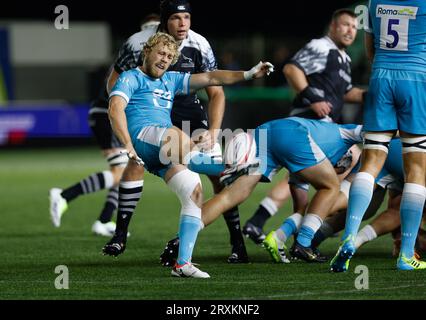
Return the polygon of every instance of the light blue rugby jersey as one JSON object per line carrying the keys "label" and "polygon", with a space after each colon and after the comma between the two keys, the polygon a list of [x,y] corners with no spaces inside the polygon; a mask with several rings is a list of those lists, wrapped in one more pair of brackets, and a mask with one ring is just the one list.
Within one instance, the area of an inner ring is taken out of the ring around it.
{"label": "light blue rugby jersey", "polygon": [[341,125],[334,123],[330,123],[322,121],[295,117],[291,117],[286,119],[298,122],[308,129],[313,139],[333,165],[337,163],[352,145],[362,142],[362,125],[351,124]]}
{"label": "light blue rugby jersey", "polygon": [[135,139],[142,128],[148,126],[171,127],[172,125],[170,114],[173,103],[174,96],[179,94],[184,95],[189,94],[189,85],[191,76],[189,73],[173,72],[166,72],[161,78],[157,79],[152,78],[147,75],[138,68],[122,72],[110,94],[110,98],[113,96],[120,96],[124,98],[128,104],[125,110],[128,125],[128,129],[132,139]]}
{"label": "light blue rugby jersey", "polygon": [[369,24],[367,32],[373,33],[374,37],[375,55],[373,68],[378,68],[426,72],[426,0],[370,0],[369,5]]}

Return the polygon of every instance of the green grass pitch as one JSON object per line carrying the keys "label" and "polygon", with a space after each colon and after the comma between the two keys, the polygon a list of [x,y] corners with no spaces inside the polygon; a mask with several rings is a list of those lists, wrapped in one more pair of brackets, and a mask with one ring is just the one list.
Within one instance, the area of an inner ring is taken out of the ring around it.
{"label": "green grass pitch", "polygon": [[[201,232],[194,252],[193,261],[201,264],[201,269],[209,273],[212,279],[188,279],[172,278],[169,269],[159,265],[159,256],[165,244],[177,231],[179,215],[178,201],[161,180],[151,175],[146,174],[143,198],[139,204],[130,228],[131,233],[126,252],[117,259],[101,255],[101,248],[109,239],[92,235],[90,229],[100,210],[106,193],[102,192],[75,199],[63,217],[61,227],[57,230],[51,225],[48,212],[48,191],[52,186],[65,187],[96,171],[107,169],[100,152],[94,147],[34,150],[1,150],[0,155],[0,251],[2,255],[0,263],[0,299],[176,299],[263,299],[426,299],[426,272],[398,272],[395,268],[395,259],[391,258],[392,241],[388,235],[362,247],[352,261],[350,271],[344,274],[330,274],[328,264],[310,264],[299,262],[284,265],[272,263],[266,251],[247,239],[246,243],[251,263],[246,265],[230,265],[225,262],[230,250],[227,228],[222,218]],[[263,184],[258,186],[254,193],[240,208],[242,224],[249,218],[271,185]],[[69,290],[59,290],[55,288],[55,268],[59,265],[67,265],[69,272]],[[354,283],[359,275],[354,272],[356,265],[368,266],[369,289],[357,290]],[[290,203],[265,225],[265,232],[278,227],[284,217],[291,213]],[[337,249],[338,239],[334,238],[323,244],[322,251],[331,257]],[[203,177],[206,197],[211,197],[212,188]]]}

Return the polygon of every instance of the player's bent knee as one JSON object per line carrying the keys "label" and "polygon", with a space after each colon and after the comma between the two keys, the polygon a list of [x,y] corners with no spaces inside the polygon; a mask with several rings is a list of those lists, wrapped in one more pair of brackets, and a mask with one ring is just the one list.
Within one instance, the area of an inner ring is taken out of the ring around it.
{"label": "player's bent knee", "polygon": [[132,180],[130,181],[137,180],[142,180],[144,176],[144,167],[137,164],[137,163],[133,161],[129,161],[123,172],[122,176],[122,180]]}
{"label": "player's bent knee", "polygon": [[364,149],[369,150],[379,150],[388,153],[389,148],[389,144],[393,137],[383,133],[373,133],[369,132],[371,133],[366,133],[364,139]]}
{"label": "player's bent knee", "polygon": [[203,203],[203,193],[202,189],[201,184],[198,184],[194,189],[192,193],[191,198],[196,205],[201,208]]}
{"label": "player's bent knee", "polygon": [[201,218],[202,192],[201,181],[199,175],[187,169],[185,169],[175,174],[167,183],[171,190],[176,193],[181,203],[182,208],[180,213],[202,219]]}

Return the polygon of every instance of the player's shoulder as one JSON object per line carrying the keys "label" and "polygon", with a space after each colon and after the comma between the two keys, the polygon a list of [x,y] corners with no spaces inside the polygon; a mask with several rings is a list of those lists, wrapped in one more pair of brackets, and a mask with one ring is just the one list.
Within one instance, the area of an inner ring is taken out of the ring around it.
{"label": "player's shoulder", "polygon": [[128,38],[126,42],[129,45],[134,48],[138,48],[138,51],[147,42],[149,38],[157,32],[158,26],[159,25],[151,25],[136,33],[135,33]]}
{"label": "player's shoulder", "polygon": [[206,38],[200,34],[192,30],[189,30],[188,35],[188,36],[185,42],[185,46],[196,48],[202,51],[210,50],[211,47],[210,44]]}
{"label": "player's shoulder", "polygon": [[129,82],[129,81],[132,83],[138,82],[141,77],[142,79],[142,73],[140,69],[136,68],[132,69],[130,69],[121,73],[118,79],[118,81]]}
{"label": "player's shoulder", "polygon": [[317,52],[323,53],[327,53],[331,50],[333,49],[337,49],[337,48],[333,41],[327,36],[317,39],[313,39],[305,46],[308,48]]}
{"label": "player's shoulder", "polygon": [[184,77],[187,73],[178,71],[166,71],[162,77],[163,80],[172,80],[180,77]]}
{"label": "player's shoulder", "polygon": [[138,68],[133,68],[122,72],[120,75],[121,77],[121,75],[126,76],[138,76],[140,73],[139,69],[138,71]]}

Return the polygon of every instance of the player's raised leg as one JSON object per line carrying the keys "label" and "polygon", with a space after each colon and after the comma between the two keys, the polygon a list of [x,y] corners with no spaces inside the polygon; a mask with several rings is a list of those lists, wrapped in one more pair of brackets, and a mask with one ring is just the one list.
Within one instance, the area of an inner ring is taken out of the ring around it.
{"label": "player's raised leg", "polygon": [[179,277],[210,278],[207,273],[200,270],[191,263],[192,255],[193,251],[199,231],[204,227],[201,218],[202,192],[200,176],[181,165],[179,166],[174,166],[167,171],[164,178],[171,190],[176,193],[181,203],[181,213],[179,227],[179,237],[180,239],[178,257],[175,265],[172,270],[172,275]]}

